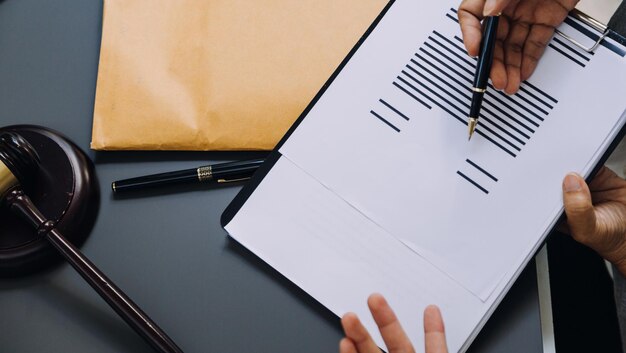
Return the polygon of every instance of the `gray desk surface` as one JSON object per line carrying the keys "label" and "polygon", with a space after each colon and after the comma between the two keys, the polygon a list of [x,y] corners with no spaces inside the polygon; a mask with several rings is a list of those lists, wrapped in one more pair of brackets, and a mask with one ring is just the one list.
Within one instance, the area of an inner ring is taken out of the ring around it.
{"label": "gray desk surface", "polygon": [[[89,150],[90,157],[95,160],[102,193],[99,219],[82,250],[157,322],[187,352],[336,352],[341,333],[338,320],[304,293],[229,238],[219,224],[219,215],[238,191],[238,187],[215,189],[188,188],[130,199],[113,199],[109,191],[110,182],[120,178],[200,165],[211,161],[250,157],[252,154],[214,153],[96,153]],[[44,125],[62,132],[87,151],[89,146],[99,50],[102,8],[101,0],[0,0],[0,126],[21,123]],[[0,352],[151,352],[150,348],[65,264],[44,273],[18,280],[0,280]],[[476,342],[472,352],[541,352],[541,341],[534,266],[530,266]]]}

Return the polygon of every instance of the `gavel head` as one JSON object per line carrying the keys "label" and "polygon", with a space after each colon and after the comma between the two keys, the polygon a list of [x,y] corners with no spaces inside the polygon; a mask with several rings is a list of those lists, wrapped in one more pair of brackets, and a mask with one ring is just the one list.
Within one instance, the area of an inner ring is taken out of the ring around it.
{"label": "gavel head", "polygon": [[14,132],[2,132],[0,135],[0,200],[5,196],[8,191],[21,184],[28,183],[33,180],[33,178],[37,172],[39,164],[39,158],[32,145],[21,136]]}
{"label": "gavel head", "polygon": [[47,268],[61,260],[55,248],[16,213],[17,207],[7,207],[7,201],[18,201],[8,197],[15,189],[23,188],[25,193],[45,218],[54,221],[58,230],[75,246],[80,246],[88,237],[95,222],[100,204],[99,187],[94,165],[86,154],[75,144],[60,133],[44,127],[32,125],[13,125],[0,128],[0,278],[21,276]]}

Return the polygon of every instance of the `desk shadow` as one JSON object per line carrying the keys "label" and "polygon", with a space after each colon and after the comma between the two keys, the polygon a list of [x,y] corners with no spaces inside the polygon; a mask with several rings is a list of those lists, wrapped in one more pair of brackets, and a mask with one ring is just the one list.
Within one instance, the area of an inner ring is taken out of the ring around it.
{"label": "desk shadow", "polygon": [[39,285],[43,282],[49,282],[48,278],[53,275],[58,271],[63,271],[65,267],[70,268],[70,266],[60,254],[55,253],[56,258],[51,259],[47,264],[46,267],[35,270],[35,271],[24,274],[19,272],[14,276],[7,274],[3,277],[0,277],[0,291],[5,290],[13,289],[30,288]]}
{"label": "desk shadow", "polygon": [[[119,352],[152,352],[149,345],[120,318],[116,315],[114,311],[108,307],[104,310],[90,302],[84,298],[57,284],[50,281],[46,281],[46,300],[54,304],[49,306],[72,318],[73,322],[109,343],[112,349]],[[92,293],[96,300],[102,300],[93,290],[86,293]]]}
{"label": "desk shadow", "polygon": [[[142,340],[130,327],[109,308],[103,309],[95,305],[84,298],[50,280],[49,276],[57,271],[62,271],[63,267],[56,265],[41,272],[17,278],[0,278],[0,290],[4,290],[16,288],[27,288],[38,287],[35,292],[44,297],[50,308],[72,318],[77,325],[85,328],[101,337],[104,341],[109,342],[116,352],[151,352],[149,345]],[[88,293],[98,300],[103,300],[94,292],[89,290],[83,293]]]}
{"label": "desk shadow", "polygon": [[[30,288],[40,284],[45,281],[45,277],[49,275],[60,268],[61,261],[53,264],[49,267],[34,273],[12,277],[9,276],[0,278],[0,291],[5,290],[13,289]],[[2,0],[0,0],[1,4]]]}
{"label": "desk shadow", "polygon": [[323,318],[339,332],[343,333],[339,318],[333,313],[303,290],[294,284],[276,270],[260,259],[253,253],[231,238],[227,236],[225,250],[233,253],[244,259],[244,261],[272,280],[280,284],[282,287],[287,289],[292,296],[302,302],[310,311]]}
{"label": "desk shadow", "polygon": [[95,164],[108,164],[113,163],[117,164],[147,162],[165,162],[198,161],[199,165],[208,164],[209,161],[221,161],[226,162],[230,161],[261,158],[265,158],[269,152],[265,151],[220,151],[216,152],[212,151],[96,151],[94,158]]}

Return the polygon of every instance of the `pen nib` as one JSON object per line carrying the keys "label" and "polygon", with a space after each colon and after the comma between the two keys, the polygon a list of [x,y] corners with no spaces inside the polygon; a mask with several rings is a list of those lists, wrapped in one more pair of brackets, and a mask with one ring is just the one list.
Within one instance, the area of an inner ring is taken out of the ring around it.
{"label": "pen nib", "polygon": [[477,124],[477,119],[475,118],[469,118],[468,127],[469,134],[468,141],[470,141],[473,135],[475,128]]}

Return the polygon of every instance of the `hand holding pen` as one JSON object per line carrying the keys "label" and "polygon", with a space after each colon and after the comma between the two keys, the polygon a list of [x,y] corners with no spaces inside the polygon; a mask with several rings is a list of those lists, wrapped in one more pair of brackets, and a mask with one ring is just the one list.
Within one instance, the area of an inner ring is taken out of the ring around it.
{"label": "hand holding pen", "polygon": [[505,91],[508,95],[516,93],[521,83],[530,77],[554,33],[555,27],[561,24],[571,10],[573,10],[579,0],[463,0],[458,9],[458,16],[466,49],[470,56],[478,56],[483,33],[481,22],[485,17],[501,14],[496,39],[493,62],[490,75],[494,88]]}
{"label": "hand holding pen", "polygon": [[485,18],[484,23],[484,34],[481,44],[480,53],[476,67],[476,72],[472,88],[472,97],[468,123],[469,135],[468,141],[471,138],[477,125],[483,98],[488,86],[488,81],[493,59],[499,20],[499,15]]}

